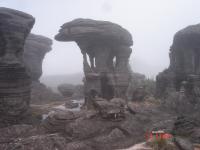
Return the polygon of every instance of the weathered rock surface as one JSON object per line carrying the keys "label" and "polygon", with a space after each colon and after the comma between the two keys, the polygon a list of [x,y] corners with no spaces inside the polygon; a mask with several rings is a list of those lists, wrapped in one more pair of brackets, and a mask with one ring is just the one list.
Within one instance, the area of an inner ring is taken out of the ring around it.
{"label": "weathered rock surface", "polygon": [[52,48],[51,49],[52,44],[52,40],[46,37],[40,35],[36,35],[31,33],[27,38],[25,44],[24,48],[24,52],[23,56],[25,65],[30,77],[31,77],[32,82],[31,89],[31,103],[37,104],[39,103],[40,104],[44,103],[48,101],[54,101],[62,99],[60,95],[55,93],[51,90],[47,88],[44,84],[40,83],[40,81],[39,80],[42,74],[42,64],[45,56]]}
{"label": "weathered rock surface", "polygon": [[[123,114],[125,117],[118,119],[117,114],[121,108],[124,108],[124,100],[117,98],[108,101],[99,97],[96,102],[102,102],[98,104],[98,109],[74,111],[75,112],[64,110],[48,109],[49,111],[45,111],[44,107],[33,110],[32,109],[33,113],[37,113],[46,114],[50,111],[49,115],[42,122],[35,127],[31,125],[18,125],[0,129],[0,135],[4,135],[0,139],[0,148],[8,150],[12,147],[17,148],[24,150],[30,147],[34,150],[42,149],[46,150],[47,148],[51,150],[55,150],[55,147],[60,150],[64,147],[64,149],[77,150],[82,150],[89,149],[102,150],[122,149],[143,141],[145,140],[145,135],[147,131],[164,129],[166,131],[170,133],[171,129],[170,126],[174,124],[173,120],[174,116],[169,114],[164,113],[155,106],[143,103],[135,103],[136,107],[131,107],[137,112],[133,114],[128,110],[123,110]],[[104,117],[104,114],[108,114],[109,117]],[[97,103],[96,105],[93,107],[97,107]],[[110,117],[110,111],[112,115]],[[43,113],[41,111],[45,112]]]}
{"label": "weathered rock surface", "polygon": [[200,143],[200,121],[198,117],[199,116],[181,116],[180,118],[179,116],[174,124],[174,126],[173,131],[176,136],[178,136],[186,138],[191,142],[194,143]]}
{"label": "weathered rock surface", "polygon": [[99,99],[101,100],[97,99],[97,101],[95,98],[95,103],[94,103],[96,111],[97,109],[101,115],[101,117],[105,119],[117,121],[122,120],[125,118],[125,113],[124,115],[125,108],[124,110],[125,103],[123,99],[115,98],[110,101],[110,102],[104,99]]}
{"label": "weathered rock surface", "polygon": [[189,141],[182,138],[177,137],[175,138],[175,142],[177,146],[178,147],[180,148],[178,149],[185,150],[194,150],[194,148],[193,144]]}
{"label": "weathered rock surface", "polygon": [[105,41],[109,40],[108,43],[110,43],[110,42],[114,44],[118,43],[118,42],[123,45],[127,45],[131,46],[133,43],[131,34],[120,26],[116,24],[106,21],[99,21],[88,19],[77,19],[65,24],[64,24],[56,37],[57,40],[62,41],[78,41],[82,39],[86,39],[94,41],[100,41],[104,40]]}
{"label": "weathered rock surface", "polygon": [[33,26],[34,22],[34,18],[32,16],[19,11],[1,7],[0,10],[0,25],[1,23],[0,30],[0,68],[0,122],[16,123],[25,115],[27,110],[29,106],[30,96],[30,86],[31,82],[29,77],[26,72],[23,61],[23,56],[24,46],[25,40]]}
{"label": "weathered rock surface", "polygon": [[25,43],[24,50],[24,61],[27,68],[30,74],[32,81],[38,81],[42,74],[42,63],[45,56],[47,52],[51,51],[52,40],[46,37],[40,35],[36,35],[31,33],[27,38]]}
{"label": "weathered rock surface", "polygon": [[68,111],[55,111],[57,112],[52,112],[42,124],[42,125],[45,129],[46,131],[50,133],[54,133],[58,132],[65,133],[70,135],[72,131],[69,130],[71,129],[67,129],[68,126],[66,125],[72,123],[73,121],[79,117],[80,116],[78,116],[72,112]]}
{"label": "weathered rock surface", "polygon": [[194,113],[199,112],[200,106],[200,78],[200,74],[199,70],[200,66],[200,43],[199,45],[200,37],[200,24],[189,26],[177,32],[174,37],[173,43],[170,49],[170,55],[169,53],[170,60],[170,64],[168,68],[162,72],[156,77],[157,91],[157,96],[163,100],[163,106],[167,106],[169,110],[173,111],[181,115],[183,113],[192,115]]}
{"label": "weathered rock surface", "polygon": [[[129,66],[129,58],[132,51],[130,47],[133,43],[131,34],[127,30],[116,24],[106,21],[99,21],[88,19],[77,19],[70,22],[64,24],[61,28],[58,35],[55,36],[55,39],[59,41],[75,41],[80,48],[83,55],[83,61],[85,77],[84,83],[85,89],[85,94],[86,106],[90,107],[90,102],[96,94],[105,99],[111,99],[114,97],[126,98],[126,93],[129,83],[131,76],[131,72]],[[90,66],[87,59],[87,58],[89,56]]]}
{"label": "weathered rock surface", "polygon": [[[181,30],[175,34],[174,38],[173,43],[170,49],[170,65],[168,69],[161,73],[157,76],[157,83],[158,95],[162,96],[167,90],[171,90],[180,91],[182,86],[183,82],[185,82],[187,91],[186,91],[188,95],[194,94],[198,95],[198,91],[194,90],[199,88],[199,84],[200,64],[200,56],[199,49],[200,43],[199,45],[200,37],[200,24],[195,25],[189,26]],[[194,92],[196,91],[197,93]]]}

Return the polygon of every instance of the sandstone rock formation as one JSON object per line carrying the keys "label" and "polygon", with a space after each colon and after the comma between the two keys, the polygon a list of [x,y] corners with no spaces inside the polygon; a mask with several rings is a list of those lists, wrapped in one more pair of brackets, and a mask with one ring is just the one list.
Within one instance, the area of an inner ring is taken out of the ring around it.
{"label": "sandstone rock formation", "polygon": [[52,92],[52,90],[47,88],[44,84],[40,83],[39,78],[41,77],[42,73],[42,66],[43,60],[47,52],[51,51],[52,41],[52,40],[46,37],[40,35],[30,34],[29,35],[26,40],[24,48],[24,55],[23,53],[24,62],[30,77],[31,77],[32,82],[31,89],[31,103],[43,103],[47,101],[59,100],[60,98],[61,97],[57,94]]}
{"label": "sandstone rock formation", "polygon": [[[91,98],[91,93],[92,93],[108,100],[114,97],[118,97],[125,98],[128,85],[131,77],[130,73],[129,62],[129,58],[132,51],[130,47],[133,43],[131,34],[125,29],[118,25],[107,21],[99,21],[88,19],[77,19],[70,22],[64,24],[61,28],[58,35],[55,36],[55,39],[59,41],[75,41],[80,48],[83,55],[83,61],[85,77],[85,94],[86,104]],[[89,57],[89,62],[87,61]]]}
{"label": "sandstone rock formation", "polygon": [[26,40],[24,48],[24,60],[26,67],[27,67],[31,77],[32,81],[34,81],[38,82],[40,77],[41,77],[42,73],[42,63],[45,56],[47,52],[48,52],[51,50],[52,40],[46,37],[40,35],[30,34],[29,35]]}
{"label": "sandstone rock formation", "polygon": [[34,18],[32,16],[19,11],[6,8],[0,8],[0,66],[0,121],[11,123],[14,123],[24,116],[29,106],[30,96],[30,78],[27,74],[24,65],[23,60],[23,56],[24,46],[25,40],[33,26],[34,22]]}
{"label": "sandstone rock formation", "polygon": [[[173,132],[175,136],[183,137],[190,142],[195,143],[199,143],[199,126],[200,102],[200,81],[199,83],[200,74],[199,70],[200,64],[200,24],[189,26],[177,32],[174,37],[173,43],[170,49],[170,63],[169,67],[159,74],[156,79],[157,89],[157,96],[161,97],[163,106],[165,106],[170,113],[175,112],[174,115],[178,116],[174,124]],[[190,146],[184,140],[180,140],[176,139],[179,146],[184,145]],[[181,146],[185,149],[187,147]]]}
{"label": "sandstone rock formation", "polygon": [[157,92],[158,96],[162,96],[173,91],[184,91],[185,89],[185,94],[191,98],[193,102],[198,99],[199,99],[200,91],[200,85],[199,81],[200,73],[200,49],[199,51],[200,43],[199,45],[200,39],[200,24],[195,25],[189,26],[181,30],[175,34],[174,38],[173,43],[170,49],[170,64],[169,68],[164,71],[157,76]]}

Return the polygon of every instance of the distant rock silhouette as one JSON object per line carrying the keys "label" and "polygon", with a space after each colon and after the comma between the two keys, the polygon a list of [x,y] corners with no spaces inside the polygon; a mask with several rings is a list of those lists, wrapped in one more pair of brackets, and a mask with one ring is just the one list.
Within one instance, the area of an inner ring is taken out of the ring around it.
{"label": "distant rock silhouette", "polygon": [[31,33],[26,40],[24,48],[24,54],[23,58],[24,58],[25,65],[30,76],[32,81],[31,92],[31,103],[44,103],[47,101],[54,101],[59,100],[62,98],[58,95],[60,94],[53,93],[53,91],[49,88],[47,88],[44,84],[40,83],[40,80],[39,80],[42,74],[42,66],[43,60],[47,52],[51,51],[52,47],[52,40],[46,37],[40,35],[36,35]]}

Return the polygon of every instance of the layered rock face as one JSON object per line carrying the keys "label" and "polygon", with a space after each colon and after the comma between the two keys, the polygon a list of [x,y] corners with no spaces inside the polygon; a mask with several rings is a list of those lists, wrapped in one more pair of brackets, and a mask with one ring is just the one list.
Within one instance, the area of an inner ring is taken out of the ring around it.
{"label": "layered rock face", "polygon": [[174,38],[173,43],[170,49],[170,64],[169,68],[164,71],[157,76],[157,90],[158,96],[162,96],[171,91],[180,91],[185,92],[187,96],[190,96],[199,97],[200,93],[200,88],[199,90],[200,84],[199,80],[200,78],[200,24],[196,24],[198,25],[194,25],[184,28],[186,29],[181,30],[175,34]]}
{"label": "layered rock face", "polygon": [[132,51],[130,47],[133,43],[131,34],[127,30],[116,24],[110,22],[104,21],[99,21],[88,19],[77,19],[70,22],[64,24],[61,28],[59,32],[55,37],[56,40],[61,41],[75,41],[80,48],[83,55],[83,61],[85,77],[85,86],[86,104],[88,99],[91,99],[91,96],[97,95],[106,99],[111,99],[114,97],[118,97],[125,98],[126,91],[130,80],[131,73],[128,64],[130,55]]}
{"label": "layered rock face", "polygon": [[43,60],[47,52],[48,53],[52,48],[52,40],[46,37],[40,35],[30,34],[29,35],[26,40],[24,48],[24,52],[23,56],[25,65],[28,73],[31,78],[32,83],[31,86],[31,103],[44,103],[47,101],[59,100],[61,98],[58,94],[54,93],[53,92],[53,91],[47,88],[44,84],[40,83],[40,81],[39,80],[42,74],[42,66]]}
{"label": "layered rock face", "polygon": [[51,49],[52,44],[52,40],[46,37],[40,35],[30,34],[26,40],[24,48],[24,60],[26,67],[27,67],[31,77],[32,81],[34,81],[38,82],[40,77],[41,77],[42,73],[42,64],[45,54],[51,50],[52,48]]}
{"label": "layered rock face", "polygon": [[10,9],[4,8],[0,8],[0,120],[6,122],[10,122],[14,123],[22,117],[23,117],[28,108],[29,104],[30,96],[30,78],[27,74],[24,66],[23,59],[24,44],[25,40],[33,26],[34,22],[34,18],[31,16],[22,12]]}

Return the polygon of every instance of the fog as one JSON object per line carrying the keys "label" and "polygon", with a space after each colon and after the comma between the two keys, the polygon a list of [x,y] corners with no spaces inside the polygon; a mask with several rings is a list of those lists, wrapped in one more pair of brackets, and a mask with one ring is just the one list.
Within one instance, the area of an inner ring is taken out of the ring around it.
{"label": "fog", "polygon": [[[179,30],[191,24],[196,24],[200,22],[200,0],[0,0],[0,6],[11,8],[26,12],[30,14],[36,18],[36,22],[33,28],[32,32],[36,34],[40,34],[53,39],[62,24],[77,18],[89,18],[99,20],[107,20],[118,24],[124,27],[132,34],[134,43],[133,48],[132,46],[133,51],[130,59],[130,63],[134,72],[139,72],[144,74],[149,77],[155,77],[157,73],[168,67],[169,63],[168,52],[173,39],[174,34]],[[79,72],[82,72],[82,56],[78,47],[74,42],[58,42],[54,40],[53,43],[53,48],[51,52],[46,55],[43,65],[43,75],[71,74]]]}

